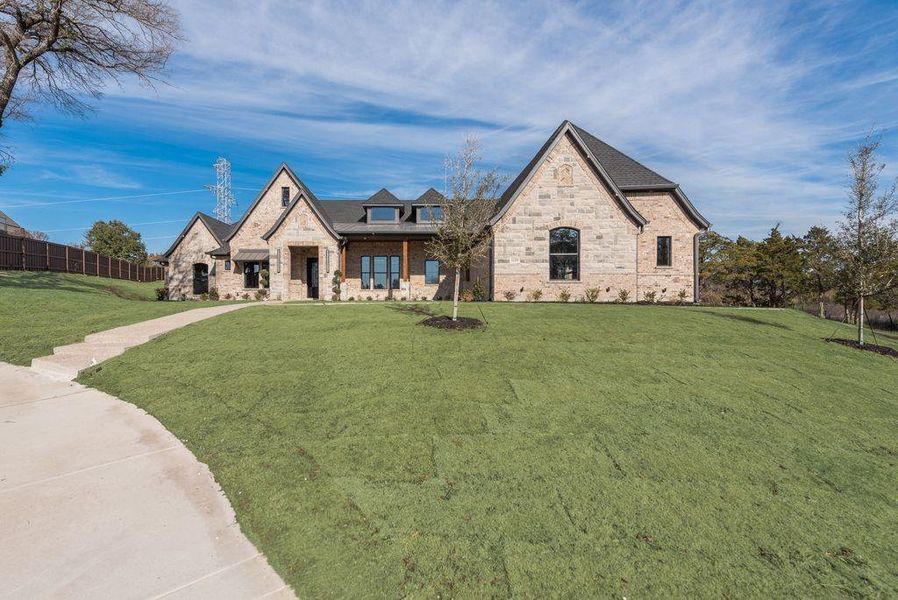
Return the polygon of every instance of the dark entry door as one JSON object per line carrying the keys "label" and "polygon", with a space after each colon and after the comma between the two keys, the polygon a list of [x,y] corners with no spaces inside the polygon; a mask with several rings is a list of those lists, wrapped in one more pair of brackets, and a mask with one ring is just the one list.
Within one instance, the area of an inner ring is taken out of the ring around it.
{"label": "dark entry door", "polygon": [[208,293],[208,265],[200,263],[194,264],[193,272],[193,294],[201,294]]}
{"label": "dark entry door", "polygon": [[307,271],[306,275],[307,287],[307,297],[317,299],[319,298],[318,267],[318,258],[309,257],[307,260]]}

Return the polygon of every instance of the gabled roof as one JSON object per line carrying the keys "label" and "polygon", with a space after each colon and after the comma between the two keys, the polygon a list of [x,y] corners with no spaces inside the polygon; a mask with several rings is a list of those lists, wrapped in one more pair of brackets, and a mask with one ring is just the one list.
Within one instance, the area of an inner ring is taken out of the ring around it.
{"label": "gabled roof", "polygon": [[609,189],[625,213],[641,228],[647,221],[627,199],[623,191],[650,191],[661,190],[670,191],[683,210],[700,228],[706,229],[711,225],[693,206],[677,184],[665,178],[581,128],[566,120],[564,120],[503,193],[497,204],[497,211],[492,221],[494,225],[508,209],[512,201],[528,182],[537,168],[562,137],[567,135],[584,154],[598,177]]}
{"label": "gabled roof", "polygon": [[197,220],[201,221],[205,227],[209,230],[216,242],[222,245],[226,244],[225,240],[230,235],[232,226],[202,212],[196,212],[166,252],[162,254],[162,258],[167,258],[184,238],[188,232]]}
{"label": "gabled roof", "polygon": [[412,206],[426,206],[441,205],[446,201],[446,197],[435,189],[431,187],[422,194],[413,202]]}
{"label": "gabled roof", "polygon": [[402,207],[403,203],[398,198],[385,188],[381,188],[380,190],[368,198],[364,203],[365,206],[391,206]]}
{"label": "gabled roof", "polygon": [[286,163],[282,163],[275,171],[273,175],[254,200],[242,217],[235,225],[225,241],[229,241],[233,237],[273,184],[282,171],[286,173],[297,187],[299,191],[285,210],[281,214],[271,229],[263,235],[263,239],[270,237],[299,200],[304,197],[325,228],[336,237],[340,236],[333,230],[332,223],[328,220],[321,207],[321,202],[298,177]]}
{"label": "gabled roof", "polygon": [[21,228],[21,226],[4,212],[0,210],[0,220],[3,220],[8,226],[13,227]]}

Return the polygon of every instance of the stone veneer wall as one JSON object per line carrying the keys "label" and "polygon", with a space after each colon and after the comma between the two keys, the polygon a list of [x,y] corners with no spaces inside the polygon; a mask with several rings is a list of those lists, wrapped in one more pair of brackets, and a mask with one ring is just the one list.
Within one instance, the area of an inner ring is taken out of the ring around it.
{"label": "stone veneer wall", "polygon": [[218,272],[213,261],[208,252],[218,247],[218,243],[201,220],[197,219],[181,241],[169,257],[169,266],[165,285],[169,290],[169,298],[176,299],[183,297],[196,297],[193,293],[193,264],[202,263],[209,265],[209,290],[214,287]]}
{"label": "stone veneer wall", "polygon": [[[614,301],[621,289],[627,290],[632,301],[636,295],[636,260],[638,227],[625,214],[611,193],[593,172],[569,138],[565,136],[555,146],[494,228],[494,299],[503,301],[505,292],[514,292],[516,301],[523,301],[532,290],[542,290],[542,300],[557,300],[559,292],[567,289],[573,300],[581,298],[588,287],[600,288],[599,301]],[[552,281],[549,277],[549,230],[558,227],[572,227],[580,230],[580,281]]]}
{"label": "stone veneer wall", "polygon": [[[268,240],[270,263],[270,294],[272,299],[294,300],[306,298],[307,290],[305,283],[305,257],[317,253],[319,264],[319,298],[323,300],[332,300],[334,272],[340,269],[339,246],[337,239],[328,232],[305,200],[297,203],[275,233]],[[294,265],[301,270],[299,274],[293,274]],[[294,252],[300,260],[292,259]],[[280,251],[280,259],[278,262],[278,251]]]}
{"label": "stone veneer wall", "polygon": [[[640,192],[626,195],[631,203],[648,221],[639,237],[638,283],[639,291],[639,300],[644,300],[646,291],[655,291],[657,300],[676,301],[678,292],[685,290],[686,294],[685,300],[691,302],[694,298],[694,237],[701,230],[686,216],[670,192]],[[672,259],[670,267],[657,267],[657,236],[671,236]]]}

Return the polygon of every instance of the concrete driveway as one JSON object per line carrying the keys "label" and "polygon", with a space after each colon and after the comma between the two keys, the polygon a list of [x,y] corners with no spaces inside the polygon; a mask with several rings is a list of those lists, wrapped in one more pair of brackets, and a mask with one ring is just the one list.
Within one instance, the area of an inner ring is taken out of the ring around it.
{"label": "concrete driveway", "polygon": [[26,368],[0,363],[0,598],[295,598],[293,593],[240,531],[230,506],[205,465],[199,463],[186,447],[149,414],[110,395],[69,382],[55,381]]}

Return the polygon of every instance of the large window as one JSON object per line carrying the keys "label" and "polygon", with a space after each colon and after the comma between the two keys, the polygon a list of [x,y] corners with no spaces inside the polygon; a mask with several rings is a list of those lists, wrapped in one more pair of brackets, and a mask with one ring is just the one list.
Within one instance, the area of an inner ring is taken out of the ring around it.
{"label": "large window", "polygon": [[290,199],[290,188],[285,186],[281,188],[281,198],[282,206],[285,207],[289,205]]}
{"label": "large window", "polygon": [[387,260],[387,256],[374,256],[374,267],[373,271],[374,279],[374,283],[373,288],[378,290],[387,289],[388,275]]}
{"label": "large window", "polygon": [[390,257],[390,288],[398,290],[400,287],[400,270],[401,261],[399,256],[394,255]]}
{"label": "large window", "polygon": [[429,222],[439,222],[443,220],[444,216],[442,207],[438,206],[426,206],[418,208],[418,222],[424,223]]}
{"label": "large window", "polygon": [[244,288],[258,288],[259,286],[260,263],[256,261],[250,262],[243,262]]}
{"label": "large window", "polygon": [[672,253],[671,248],[672,240],[671,236],[657,236],[657,259],[656,264],[660,267],[668,267],[672,265]]}
{"label": "large window", "polygon": [[198,295],[206,293],[209,291],[208,284],[208,265],[201,263],[196,263],[193,267],[193,293]]}
{"label": "large window", "polygon": [[360,271],[361,285],[361,289],[370,289],[371,267],[371,256],[361,256],[361,267]]}
{"label": "large window", "polygon": [[425,260],[424,266],[425,268],[425,284],[439,284],[439,264],[437,260]]}
{"label": "large window", "polygon": [[579,231],[572,228],[558,228],[550,231],[549,252],[550,280],[579,280]]}
{"label": "large window", "polygon": [[397,209],[393,207],[372,207],[368,209],[368,218],[369,222],[395,222],[397,219]]}

